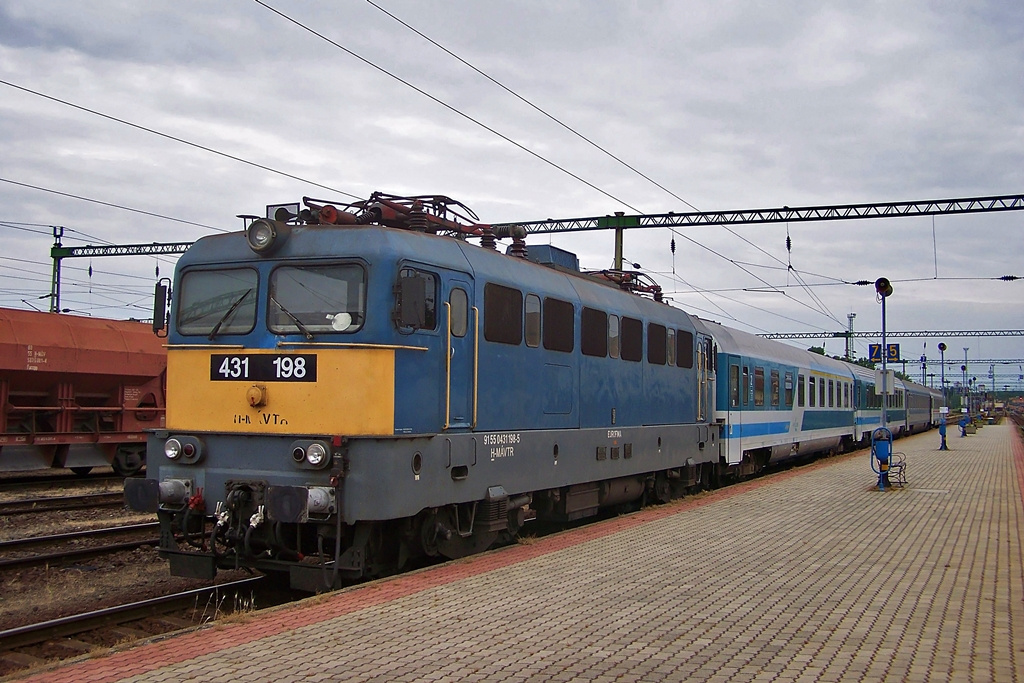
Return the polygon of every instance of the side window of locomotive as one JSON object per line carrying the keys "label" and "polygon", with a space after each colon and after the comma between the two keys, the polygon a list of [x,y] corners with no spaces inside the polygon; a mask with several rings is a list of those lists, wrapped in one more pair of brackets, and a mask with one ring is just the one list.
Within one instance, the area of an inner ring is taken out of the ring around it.
{"label": "side window of locomotive", "polygon": [[805,384],[805,375],[798,375],[797,378],[797,403],[798,407],[805,407],[805,395],[806,391]]}
{"label": "side window of locomotive", "polygon": [[763,367],[755,367],[754,376],[754,402],[755,406],[764,406],[765,381],[765,375]]}
{"label": "side window of locomotive", "polygon": [[786,372],[784,376],[784,391],[785,407],[792,407],[794,395],[793,386],[793,372]]}
{"label": "side window of locomotive", "polygon": [[349,333],[359,330],[365,321],[365,273],[363,267],[355,264],[333,265],[281,266],[270,274],[267,318],[269,330],[279,334],[336,332]]}
{"label": "side window of locomotive", "polygon": [[620,354],[620,335],[619,318],[615,315],[608,315],[608,355],[612,358],[619,358]]}
{"label": "side window of locomotive", "polygon": [[541,302],[539,296],[532,294],[528,294],[525,299],[525,330],[526,346],[534,348],[540,346],[541,332]]}
{"label": "side window of locomotive", "polygon": [[648,336],[647,351],[648,363],[656,365],[665,365],[666,361],[666,327],[651,322],[648,326]]}
{"label": "side window of locomotive", "polygon": [[458,288],[453,288],[449,296],[449,301],[451,316],[451,332],[454,337],[465,337],[468,327],[468,296],[465,290]]}
{"label": "side window of locomotive", "polygon": [[177,314],[177,331],[184,335],[204,335],[212,338],[217,335],[232,334],[244,334],[250,332],[255,326],[258,277],[257,271],[249,268],[223,270],[192,270],[185,273],[181,281]]}
{"label": "side window of locomotive", "polygon": [[544,349],[565,352],[572,352],[575,345],[574,309],[572,303],[552,298],[545,298],[543,302],[543,315],[542,332]]}
{"label": "side window of locomotive", "polygon": [[679,368],[689,369],[693,367],[694,347],[694,341],[692,332],[684,330],[678,330],[676,334],[676,342],[677,346],[676,355],[676,361]]}
{"label": "side window of locomotive", "polygon": [[581,313],[581,352],[585,355],[597,357],[606,357],[608,349],[608,317],[605,312],[590,308],[584,307]]}
{"label": "side window of locomotive", "polygon": [[437,277],[433,274],[411,268],[403,268],[399,273],[399,278],[396,288],[396,309],[394,314],[395,323],[401,328],[435,330],[437,322],[436,308],[437,288]]}
{"label": "side window of locomotive", "polygon": [[639,320],[627,317],[621,317],[621,358],[624,360],[638,362],[642,360],[643,350],[643,323]]}
{"label": "side window of locomotive", "polygon": [[516,345],[521,343],[523,335],[523,295],[519,290],[488,282],[485,286],[484,295],[484,336],[487,341]]}
{"label": "side window of locomotive", "polygon": [[780,406],[780,375],[778,370],[771,370],[770,375],[770,400],[772,406]]}

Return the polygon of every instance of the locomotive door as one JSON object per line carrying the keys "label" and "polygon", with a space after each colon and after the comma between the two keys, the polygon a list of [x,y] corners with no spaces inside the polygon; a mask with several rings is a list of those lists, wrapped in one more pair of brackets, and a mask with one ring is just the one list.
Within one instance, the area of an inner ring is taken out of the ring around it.
{"label": "locomotive door", "polygon": [[446,402],[445,429],[472,429],[476,422],[476,394],[479,312],[473,304],[473,289],[470,282],[452,278],[448,283],[448,292],[445,302],[445,342],[447,350],[445,389]]}
{"label": "locomotive door", "polygon": [[728,369],[728,390],[729,394],[726,431],[724,435],[727,446],[726,458],[729,464],[737,463],[742,460],[743,450],[741,438],[742,434],[742,408],[747,398],[745,394],[746,387],[742,387],[740,381],[742,370],[740,357],[735,355],[727,355]]}

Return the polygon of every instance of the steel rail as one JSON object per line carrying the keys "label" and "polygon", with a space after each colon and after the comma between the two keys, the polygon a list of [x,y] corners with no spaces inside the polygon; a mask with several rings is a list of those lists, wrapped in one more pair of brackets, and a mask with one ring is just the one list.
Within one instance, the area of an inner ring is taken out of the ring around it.
{"label": "steel rail", "polygon": [[148,617],[167,611],[172,607],[185,607],[206,595],[252,586],[262,581],[266,577],[258,576],[169,595],[106,608],[0,631],[0,641],[4,650],[8,650],[81,633],[98,628]]}

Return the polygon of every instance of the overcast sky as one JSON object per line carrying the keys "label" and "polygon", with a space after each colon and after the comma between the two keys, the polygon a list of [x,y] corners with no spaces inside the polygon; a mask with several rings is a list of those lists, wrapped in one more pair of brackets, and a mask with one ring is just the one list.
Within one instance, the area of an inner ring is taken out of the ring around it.
{"label": "overcast sky", "polygon": [[[987,196],[1024,193],[1024,6],[1019,2],[618,2],[377,0],[267,1],[267,5],[334,42],[325,41],[254,0],[215,2],[0,0],[0,299],[0,306],[48,308],[53,225],[64,226],[64,245],[187,241],[243,226],[236,214],[262,214],[267,204],[368,195],[371,191],[452,196],[492,223],[625,213],[741,209]],[[881,311],[872,288],[840,283],[889,277],[896,291],[887,303],[889,330],[1024,329],[1024,283],[991,279],[1024,274],[1021,212],[990,214],[735,227],[738,237],[719,227],[626,231],[625,257],[655,275],[676,306],[752,333],[842,330],[853,312],[856,330],[879,330]],[[64,260],[62,307],[107,318],[149,317],[155,271],[170,276],[174,258],[119,257]],[[592,232],[530,239],[576,251],[586,269],[612,265],[612,234]],[[1024,359],[1021,338],[948,338],[949,357]],[[910,375],[919,377],[921,352],[937,360],[939,339],[900,339]],[[48,99],[44,95],[273,169],[277,174]],[[382,8],[560,121],[554,121],[410,30]],[[1018,365],[996,365],[996,384],[1017,385]],[[186,222],[179,222],[96,203],[105,202]],[[842,341],[830,340],[826,351],[842,354]],[[970,369],[984,383],[988,366]]]}

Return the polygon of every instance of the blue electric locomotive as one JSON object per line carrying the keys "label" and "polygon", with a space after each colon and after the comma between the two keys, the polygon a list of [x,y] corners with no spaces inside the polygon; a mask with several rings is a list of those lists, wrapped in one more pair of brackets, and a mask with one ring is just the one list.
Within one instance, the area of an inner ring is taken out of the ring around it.
{"label": "blue electric locomotive", "polygon": [[[309,201],[301,215],[254,220],[244,232],[206,237],[196,242],[177,264],[167,338],[166,428],[149,436],[148,478],[125,481],[130,507],[159,513],[161,549],[175,575],[211,578],[219,568],[249,567],[284,575],[295,588],[320,591],[353,579],[393,573],[418,557],[461,557],[513,536],[531,519],[566,521],[596,515],[602,509],[666,500],[720,478],[752,473],[773,459],[833,449],[857,438],[855,376],[848,365],[701,320],[661,302],[659,288],[634,272],[581,273],[571,257],[547,247],[528,254],[522,234],[498,235],[488,226],[460,220],[459,204],[442,197],[398,198],[379,194],[344,211]],[[502,237],[513,237],[509,254],[494,248]]]}

